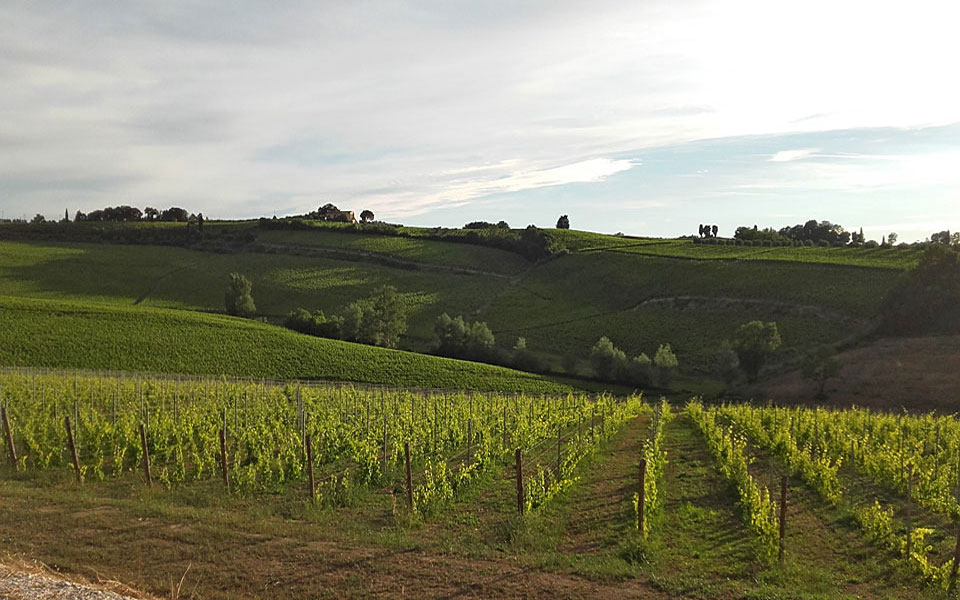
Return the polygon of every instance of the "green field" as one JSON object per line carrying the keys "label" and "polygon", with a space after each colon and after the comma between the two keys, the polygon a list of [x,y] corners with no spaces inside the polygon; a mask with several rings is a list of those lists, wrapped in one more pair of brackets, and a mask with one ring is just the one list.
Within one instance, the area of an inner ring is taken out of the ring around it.
{"label": "green field", "polygon": [[[408,331],[401,341],[402,348],[418,351],[430,350],[434,321],[442,312],[487,321],[502,348],[511,348],[518,337],[526,337],[529,347],[557,369],[563,354],[580,359],[579,374],[588,374],[586,359],[594,342],[606,335],[629,354],[653,354],[660,343],[672,343],[684,371],[702,373],[711,369],[714,348],[748,320],[777,321],[783,333],[785,356],[794,356],[817,344],[837,342],[864,329],[877,314],[883,297],[918,255],[918,250],[880,249],[747,247],[694,244],[688,240],[643,239],[567,230],[546,230],[573,251],[534,265],[516,253],[475,244],[424,239],[437,230],[403,227],[404,237],[347,232],[345,226],[315,223],[308,229],[276,230],[255,228],[253,223],[210,223],[209,228],[255,235],[255,241],[227,252],[167,246],[15,241],[0,242],[0,295],[221,312],[228,273],[243,272],[251,281],[259,315],[277,325],[292,308],[322,309],[331,316],[384,283],[396,286],[408,310]],[[123,224],[109,224],[120,232]]]}
{"label": "green field", "polygon": [[483,246],[400,237],[346,233],[334,229],[319,228],[315,231],[294,230],[288,231],[270,230],[259,232],[257,240],[263,244],[328,248],[371,253],[410,261],[510,275],[518,274],[530,267],[531,263],[518,254]]}
{"label": "green field", "polygon": [[221,312],[223,308],[223,295],[230,272],[241,272],[251,280],[258,313],[277,321],[294,308],[321,309],[331,315],[338,313],[350,302],[370,295],[377,286],[388,283],[397,287],[409,309],[408,326],[409,346],[421,350],[428,345],[434,321],[440,313],[471,314],[509,284],[502,278],[482,275],[421,271],[384,266],[376,263],[260,253],[211,253],[172,247],[0,242],[0,295],[79,300]]}
{"label": "green field", "polygon": [[697,244],[687,240],[672,240],[666,243],[654,244],[640,244],[609,248],[605,250],[637,254],[703,260],[732,260],[775,261],[825,264],[905,270],[914,267],[919,261],[920,251],[912,248],[886,248],[806,247],[767,247]]}
{"label": "green field", "polygon": [[310,337],[254,321],[225,316],[188,311],[57,300],[20,299],[0,296],[0,366],[58,367],[270,378],[324,379],[382,384],[394,386],[554,392],[569,390],[569,386],[529,374],[499,367]]}

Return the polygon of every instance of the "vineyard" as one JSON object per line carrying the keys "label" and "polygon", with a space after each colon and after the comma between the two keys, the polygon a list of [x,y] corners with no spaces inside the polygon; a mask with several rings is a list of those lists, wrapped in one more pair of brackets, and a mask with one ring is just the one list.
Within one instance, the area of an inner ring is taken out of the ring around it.
{"label": "vineyard", "polygon": [[[274,530],[293,536],[290,525],[349,544],[400,544],[441,560],[492,559],[506,550],[539,569],[568,571],[598,582],[614,575],[665,597],[781,597],[774,590],[797,589],[816,597],[903,597],[916,592],[932,598],[954,597],[960,464],[960,425],[953,417],[747,405],[705,405],[693,399],[683,407],[631,397],[396,390],[288,381],[210,379],[8,369],[0,375],[5,464],[0,470],[0,488],[12,511],[0,516],[0,535],[16,515],[59,505],[68,517],[57,525],[68,536],[94,509],[71,511],[68,503],[108,507],[121,524],[127,514],[165,522],[165,514],[219,521],[226,510],[232,528],[252,513]],[[22,540],[36,539],[46,520],[30,520]],[[71,565],[71,551],[46,549]]]}
{"label": "vineyard", "polygon": [[608,397],[479,394],[365,390],[352,387],[311,386],[299,383],[241,383],[225,381],[46,375],[13,371],[0,377],[9,457],[16,471],[43,471],[72,467],[77,483],[106,480],[142,471],[149,482],[169,488],[200,480],[221,479],[225,488],[246,494],[276,493],[309,483],[310,497],[322,505],[345,506],[355,488],[400,489],[406,471],[409,504],[423,514],[433,513],[488,470],[524,454],[531,458],[556,448],[556,462],[528,463],[528,478],[518,478],[522,513],[536,510],[575,481],[573,474],[580,460],[644,408],[638,396],[616,401]]}

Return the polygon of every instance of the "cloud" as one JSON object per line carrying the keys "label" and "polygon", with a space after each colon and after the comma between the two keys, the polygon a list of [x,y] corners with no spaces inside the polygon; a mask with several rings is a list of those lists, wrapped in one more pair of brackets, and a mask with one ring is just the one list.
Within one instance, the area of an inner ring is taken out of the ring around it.
{"label": "cloud", "polygon": [[[814,0],[787,10],[759,0],[613,1],[599,5],[576,1],[319,3],[296,1],[269,5],[239,0],[226,11],[217,3],[174,0],[161,3],[71,4],[0,3],[0,22],[18,24],[0,37],[0,181],[11,181],[0,201],[5,213],[85,209],[123,202],[140,206],[180,204],[209,215],[249,217],[281,211],[300,212],[323,203],[369,203],[385,218],[438,209],[449,203],[476,203],[483,197],[588,182],[606,185],[648,151],[698,140],[863,127],[907,127],[960,121],[959,80],[947,76],[960,45],[952,29],[957,10],[948,2],[918,0],[909,12],[860,0],[842,3]],[[790,155],[810,146],[800,141],[759,151],[784,167],[820,162],[821,154]],[[704,185],[723,180],[712,165]],[[871,15],[871,28],[860,27],[863,13]],[[817,31],[818,45],[808,44],[809,31]],[[841,151],[823,143],[825,153]]]}
{"label": "cloud", "polygon": [[780,151],[773,155],[769,160],[771,162],[787,162],[804,159],[813,156],[821,150],[817,148],[815,149],[808,149],[788,150]]}

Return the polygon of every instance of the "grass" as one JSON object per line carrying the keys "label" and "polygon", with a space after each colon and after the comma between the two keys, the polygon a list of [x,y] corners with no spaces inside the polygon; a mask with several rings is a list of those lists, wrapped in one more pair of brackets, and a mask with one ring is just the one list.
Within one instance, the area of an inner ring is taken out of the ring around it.
{"label": "grass", "polygon": [[379,235],[363,235],[342,232],[331,228],[316,228],[316,231],[296,230],[267,230],[258,232],[257,238],[260,243],[342,249],[379,254],[405,260],[459,268],[487,271],[507,275],[515,275],[530,267],[531,263],[518,254],[493,248],[458,243]]}
{"label": "grass", "polygon": [[509,284],[500,278],[450,273],[424,272],[361,262],[256,253],[219,254],[171,247],[44,243],[0,242],[0,294],[53,299],[94,300],[99,302],[223,312],[223,295],[230,272],[242,272],[253,284],[253,294],[259,314],[278,321],[293,308],[322,309],[329,315],[337,314],[350,302],[370,295],[378,285],[391,284],[398,288],[408,308],[408,347],[423,349],[428,345],[435,319],[442,312],[469,315]]}
{"label": "grass", "polygon": [[669,242],[657,244],[641,244],[610,248],[608,250],[627,253],[701,260],[750,260],[826,264],[904,270],[914,267],[918,263],[921,251],[911,248],[803,247],[767,247],[696,244],[688,240],[670,240]]}
{"label": "grass", "polygon": [[564,392],[571,387],[537,376],[500,367],[310,337],[261,323],[232,317],[158,308],[103,305],[73,301],[0,297],[0,364],[10,366],[97,369],[274,378],[325,379],[405,386],[539,392]]}

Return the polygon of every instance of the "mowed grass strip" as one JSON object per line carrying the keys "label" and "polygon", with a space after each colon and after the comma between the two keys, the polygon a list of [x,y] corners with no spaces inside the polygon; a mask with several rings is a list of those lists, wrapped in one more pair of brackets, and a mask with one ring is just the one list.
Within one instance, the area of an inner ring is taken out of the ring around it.
{"label": "mowed grass strip", "polygon": [[792,247],[777,246],[769,247],[698,244],[688,240],[671,240],[658,244],[637,244],[626,246],[606,248],[607,250],[625,253],[704,260],[752,260],[827,264],[904,270],[914,267],[918,263],[922,250],[911,248],[818,247]]}
{"label": "mowed grass strip", "polygon": [[472,269],[508,275],[518,274],[533,265],[518,253],[477,245],[393,236],[351,233],[329,228],[318,228],[314,230],[264,230],[257,233],[258,241],[268,244],[316,247],[365,252],[384,255],[404,260],[458,268]]}
{"label": "mowed grass strip", "polygon": [[157,308],[104,305],[80,302],[0,297],[0,364],[7,366],[98,369],[276,378],[337,380],[401,386],[554,393],[570,391],[570,387],[539,376],[494,366],[311,337],[254,321],[225,316]]}

